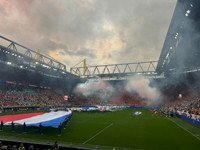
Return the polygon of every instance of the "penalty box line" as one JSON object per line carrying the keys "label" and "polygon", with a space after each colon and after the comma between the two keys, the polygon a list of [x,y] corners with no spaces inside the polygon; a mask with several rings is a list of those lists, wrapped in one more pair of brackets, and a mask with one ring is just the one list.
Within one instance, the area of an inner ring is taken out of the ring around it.
{"label": "penalty box line", "polygon": [[193,136],[199,140],[200,140],[200,138],[198,137],[194,134],[185,128],[181,126],[177,123],[171,119],[167,117],[168,119],[181,128]]}
{"label": "penalty box line", "polygon": [[108,128],[114,124],[112,122],[111,124],[107,126],[93,136],[84,142],[82,143],[85,144],[94,138]]}

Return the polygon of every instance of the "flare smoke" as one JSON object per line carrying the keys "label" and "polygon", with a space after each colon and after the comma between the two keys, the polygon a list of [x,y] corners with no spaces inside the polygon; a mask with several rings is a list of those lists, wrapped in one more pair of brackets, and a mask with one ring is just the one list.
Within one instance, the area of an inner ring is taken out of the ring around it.
{"label": "flare smoke", "polygon": [[100,79],[96,81],[94,81],[90,80],[84,83],[80,84],[79,83],[75,89],[75,93],[80,93],[87,97],[94,96],[99,98],[103,101],[106,102],[108,98],[110,98],[114,92],[114,88],[111,85],[104,81]]}
{"label": "flare smoke", "polygon": [[126,85],[126,89],[129,93],[134,92],[136,92],[143,100],[144,98],[144,102],[149,106],[158,105],[161,101],[161,94],[159,90],[155,87],[151,87],[150,84],[150,80],[143,78],[145,77],[139,76],[135,76],[133,77],[129,80],[128,81]]}

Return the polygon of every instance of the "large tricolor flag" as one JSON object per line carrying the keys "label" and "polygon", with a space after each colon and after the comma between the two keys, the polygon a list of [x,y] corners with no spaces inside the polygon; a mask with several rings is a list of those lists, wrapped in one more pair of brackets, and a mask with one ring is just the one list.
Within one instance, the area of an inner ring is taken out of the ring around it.
{"label": "large tricolor flag", "polygon": [[60,124],[60,123],[64,122],[65,118],[69,116],[73,112],[69,111],[56,111],[58,112],[41,113],[36,113],[24,114],[12,115],[0,116],[0,121],[3,121],[5,125],[11,125],[12,121],[13,121],[15,125],[23,125],[24,123],[25,122],[27,126],[39,126],[41,122],[42,126],[49,126],[57,128]]}

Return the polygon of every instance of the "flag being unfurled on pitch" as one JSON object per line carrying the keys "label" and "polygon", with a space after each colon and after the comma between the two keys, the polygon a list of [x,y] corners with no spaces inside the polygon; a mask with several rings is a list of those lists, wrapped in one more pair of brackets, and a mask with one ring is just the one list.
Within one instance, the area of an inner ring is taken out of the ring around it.
{"label": "flag being unfurled on pitch", "polygon": [[41,122],[42,126],[49,126],[57,128],[60,124],[60,123],[64,122],[65,118],[69,116],[72,112],[70,111],[56,111],[58,112],[41,113],[34,113],[24,114],[12,115],[0,116],[0,120],[4,122],[5,125],[11,125],[12,121],[13,121],[15,125],[23,125],[24,123],[25,122],[27,126],[39,126]]}

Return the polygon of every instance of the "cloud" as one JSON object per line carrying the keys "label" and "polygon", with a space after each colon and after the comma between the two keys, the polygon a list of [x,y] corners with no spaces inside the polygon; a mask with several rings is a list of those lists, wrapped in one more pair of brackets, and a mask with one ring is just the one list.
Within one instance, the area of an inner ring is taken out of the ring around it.
{"label": "cloud", "polygon": [[95,65],[117,63],[132,62],[150,60],[158,60],[173,12],[175,6],[176,0],[147,0],[143,1],[139,0],[74,0],[64,0],[54,1],[56,0],[42,1],[34,0],[28,1],[24,0],[12,1],[0,0],[0,16],[1,20],[0,24],[1,34],[2,35],[30,48],[34,50],[39,49],[66,64],[68,68],[86,58],[88,65]]}

